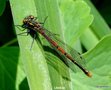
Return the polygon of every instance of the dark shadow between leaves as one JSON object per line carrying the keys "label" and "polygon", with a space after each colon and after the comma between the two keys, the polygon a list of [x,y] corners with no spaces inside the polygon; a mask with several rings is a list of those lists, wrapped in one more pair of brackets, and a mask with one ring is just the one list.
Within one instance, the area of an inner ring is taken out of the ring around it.
{"label": "dark shadow between leaves", "polygon": [[24,79],[19,86],[19,90],[30,90],[28,85],[27,78],[24,78]]}

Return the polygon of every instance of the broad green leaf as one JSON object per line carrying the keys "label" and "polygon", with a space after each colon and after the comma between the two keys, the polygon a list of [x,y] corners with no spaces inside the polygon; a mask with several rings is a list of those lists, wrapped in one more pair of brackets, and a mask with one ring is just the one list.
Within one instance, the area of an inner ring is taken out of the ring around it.
{"label": "broad green leaf", "polygon": [[[20,53],[23,61],[23,65],[25,69],[24,69],[28,80],[29,86],[31,90],[47,90],[51,89],[51,85],[48,69],[45,58],[41,49],[38,45],[36,41],[33,43],[33,47],[30,51],[31,44],[33,39],[30,35],[28,36],[22,36],[18,35],[17,37],[19,42],[20,48]],[[34,15],[35,17],[37,16],[35,4],[34,0],[21,0],[17,1],[13,0],[10,0],[11,7],[12,11],[13,18],[14,20],[14,24],[17,25],[22,25],[22,22],[25,17],[29,15]],[[18,29],[17,28],[16,26],[16,30],[17,34],[20,33],[22,33],[22,28]]]}
{"label": "broad green leaf", "polygon": [[[44,26],[47,29],[53,33],[58,35],[59,33],[59,38],[64,39],[62,36],[63,35],[62,31],[61,22],[60,16],[61,18],[59,8],[57,0],[45,0],[39,1],[41,0],[36,0],[35,3],[37,7],[36,7],[37,9],[39,21],[41,21],[39,20],[43,21],[47,15],[48,17],[48,18]],[[47,45],[47,47],[44,48],[47,49],[49,52],[47,53],[49,53],[47,56],[46,54],[46,58],[48,58],[47,62],[48,61],[49,62],[49,59],[50,61],[51,63],[51,61],[54,62],[49,64],[49,63],[48,62],[48,67],[49,72],[52,86],[53,89],[62,88],[66,88],[67,90],[71,89],[69,82],[65,80],[64,79],[61,75],[63,75],[64,72],[66,75],[65,76],[69,78],[71,78],[67,76],[69,76],[69,72],[68,68],[64,65],[62,65],[64,69],[65,67],[65,71],[63,72],[61,70],[61,64],[63,64],[59,58],[53,56],[53,54],[50,55],[50,53],[52,50],[51,51],[49,47],[48,49],[48,44],[46,43],[48,43],[45,39],[43,40],[42,38],[43,45]],[[49,58],[48,56],[49,56],[51,57]],[[42,8],[41,6],[42,4]],[[56,58],[56,62],[55,60]],[[54,63],[56,64],[53,64]]]}
{"label": "broad green leaf", "polygon": [[111,31],[109,27],[102,16],[101,16],[97,10],[91,2],[90,0],[83,0],[86,1],[91,8],[91,12],[94,16],[94,20],[91,26],[92,31],[93,31],[98,39],[100,39],[104,36],[111,33]]}
{"label": "broad green leaf", "polygon": [[91,71],[92,71],[93,75],[92,79],[90,80],[92,81],[87,81],[86,83],[91,86],[96,88],[93,90],[110,90],[111,82],[111,67],[110,69],[111,63],[111,42],[110,44],[111,39],[111,35],[108,35],[106,36],[100,40],[100,42],[91,50],[87,52],[84,56],[85,58],[88,62],[88,64],[87,64]]}
{"label": "broad green leaf", "polygon": [[86,50],[90,50],[91,48],[95,47],[95,46],[99,41],[95,34],[94,33],[89,27],[81,36],[80,38],[81,42],[84,46]]}
{"label": "broad green leaf", "polygon": [[110,90],[111,82],[111,67],[110,69],[111,63],[111,42],[110,44],[111,39],[111,35],[107,35],[109,36],[105,36],[93,49],[89,51],[85,54],[83,56],[87,61],[87,65],[90,70],[92,74],[92,77],[90,78],[88,78],[80,72],[78,73],[73,73],[71,70],[70,76],[72,77],[71,82],[72,80],[72,85],[73,89],[71,90],[81,90],[82,87],[82,90]]}
{"label": "broad green leaf", "polygon": [[6,0],[0,0],[0,17],[5,9],[6,4]]}
{"label": "broad green leaf", "polygon": [[5,48],[0,48],[0,90],[16,90],[14,89],[19,90],[25,90],[23,89],[27,90],[26,89],[28,90],[27,80],[24,79],[26,79],[25,74],[23,70],[22,64],[19,58],[19,51],[18,47],[3,47]]}
{"label": "broad green leaf", "polygon": [[67,43],[72,46],[74,46],[76,40],[77,41],[79,39],[80,35],[84,33],[85,31],[89,26],[92,22],[93,18],[93,17],[90,13],[90,7],[82,0],[74,0],[76,1],[72,0],[63,0],[60,4],[60,6],[64,22],[64,31],[63,31],[66,42]]}
{"label": "broad green leaf", "polygon": [[94,18],[94,20],[89,29],[88,31],[87,29],[86,33],[85,31],[81,38],[82,43],[87,50],[91,49],[91,48],[95,47],[95,46],[100,39],[104,36],[111,33],[111,31],[109,27],[102,16],[100,14],[91,2],[90,0],[83,0],[86,1],[88,5],[89,5],[91,9],[91,13],[93,14]]}

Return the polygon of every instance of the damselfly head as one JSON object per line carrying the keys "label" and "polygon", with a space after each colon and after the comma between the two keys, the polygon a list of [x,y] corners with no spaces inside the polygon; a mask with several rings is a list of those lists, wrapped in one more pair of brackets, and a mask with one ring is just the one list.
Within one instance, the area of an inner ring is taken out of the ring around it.
{"label": "damselfly head", "polygon": [[28,15],[30,16],[25,17],[23,21],[24,24],[28,24],[26,23],[29,22],[33,20],[34,18],[34,16],[32,15]]}
{"label": "damselfly head", "polygon": [[32,15],[30,15],[26,18],[32,19],[36,18]]}

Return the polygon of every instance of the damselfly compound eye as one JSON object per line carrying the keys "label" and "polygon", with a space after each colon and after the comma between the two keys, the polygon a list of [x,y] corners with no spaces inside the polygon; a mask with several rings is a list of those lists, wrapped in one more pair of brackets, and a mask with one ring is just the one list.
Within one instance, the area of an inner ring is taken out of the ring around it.
{"label": "damselfly compound eye", "polygon": [[25,23],[26,25],[26,23],[31,21],[35,18],[34,17],[33,15],[28,15],[30,16],[25,17],[23,21],[23,23]]}
{"label": "damselfly compound eye", "polygon": [[34,19],[34,16],[32,15],[28,16],[31,18],[29,19]]}

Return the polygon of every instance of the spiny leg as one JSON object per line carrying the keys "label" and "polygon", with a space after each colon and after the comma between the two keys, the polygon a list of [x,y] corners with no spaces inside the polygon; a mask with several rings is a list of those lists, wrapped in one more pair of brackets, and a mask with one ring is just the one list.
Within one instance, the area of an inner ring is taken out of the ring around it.
{"label": "spiny leg", "polygon": [[25,29],[26,28],[23,29],[19,28],[23,26],[21,25],[15,25],[19,30],[24,31]]}
{"label": "spiny leg", "polygon": [[[17,34],[18,35],[24,36],[28,36],[30,34],[30,30],[27,30],[27,32],[25,32]],[[23,34],[27,33],[26,34],[26,35]]]}
{"label": "spiny leg", "polygon": [[37,35],[38,34],[34,34],[32,43],[31,44],[30,50],[31,50],[35,39],[36,39]]}
{"label": "spiny leg", "polygon": [[32,20],[36,21],[38,18],[36,17]]}
{"label": "spiny leg", "polygon": [[44,28],[44,25],[48,17],[48,15],[44,20],[44,22],[40,22],[41,25],[42,23]]}

